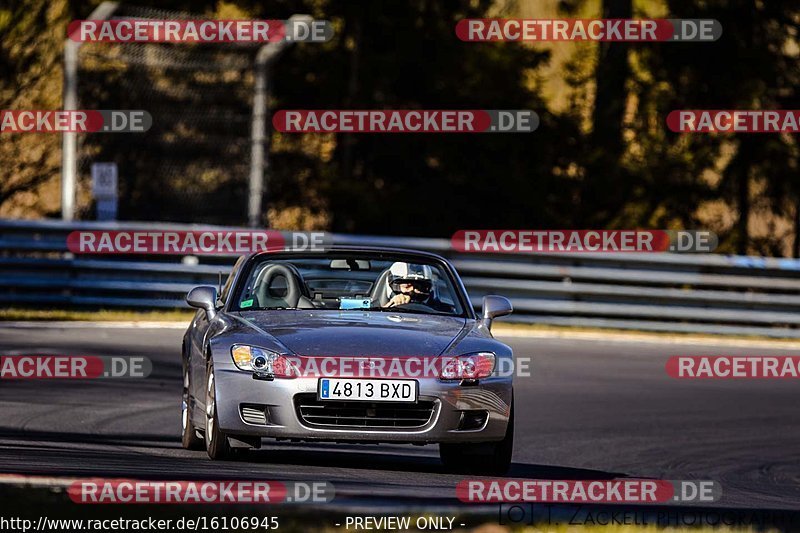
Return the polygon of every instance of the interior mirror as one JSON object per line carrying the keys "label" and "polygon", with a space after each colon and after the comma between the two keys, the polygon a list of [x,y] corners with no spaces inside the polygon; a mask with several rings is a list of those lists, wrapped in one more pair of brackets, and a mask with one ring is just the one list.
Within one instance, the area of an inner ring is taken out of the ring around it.
{"label": "interior mirror", "polygon": [[334,259],[330,261],[330,269],[339,269],[355,271],[368,270],[370,269],[370,261],[368,260],[347,258],[349,259]]}
{"label": "interior mirror", "polygon": [[513,307],[510,301],[506,297],[495,295],[488,295],[483,298],[482,321],[483,325],[490,329],[494,318],[508,315],[513,312]]}
{"label": "interior mirror", "polygon": [[209,320],[212,320],[216,315],[217,311],[216,307],[217,295],[217,289],[212,286],[199,286],[194,288],[187,294],[186,301],[190,306],[205,310]]}

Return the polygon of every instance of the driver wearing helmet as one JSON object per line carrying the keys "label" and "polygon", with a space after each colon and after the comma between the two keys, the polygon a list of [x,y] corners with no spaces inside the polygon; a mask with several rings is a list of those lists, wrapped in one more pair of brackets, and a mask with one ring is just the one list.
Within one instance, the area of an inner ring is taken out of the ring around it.
{"label": "driver wearing helmet", "polygon": [[394,307],[409,304],[422,304],[437,311],[448,312],[453,312],[453,307],[441,302],[435,296],[433,276],[431,267],[427,265],[418,265],[401,262],[396,262],[391,266],[388,280],[388,290],[392,296],[384,307]]}

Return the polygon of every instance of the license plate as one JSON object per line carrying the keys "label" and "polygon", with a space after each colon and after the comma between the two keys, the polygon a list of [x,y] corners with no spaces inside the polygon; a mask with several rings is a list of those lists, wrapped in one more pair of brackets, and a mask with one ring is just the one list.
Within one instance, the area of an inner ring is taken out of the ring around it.
{"label": "license plate", "polygon": [[324,378],[319,380],[318,389],[318,400],[327,400],[368,401],[379,402],[417,402],[417,380],[342,379]]}

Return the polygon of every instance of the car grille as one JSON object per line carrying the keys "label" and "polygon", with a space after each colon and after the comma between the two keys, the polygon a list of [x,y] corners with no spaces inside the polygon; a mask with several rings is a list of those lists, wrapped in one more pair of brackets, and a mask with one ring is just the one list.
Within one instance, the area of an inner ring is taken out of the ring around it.
{"label": "car grille", "polygon": [[331,428],[416,428],[424,426],[430,421],[433,415],[435,404],[431,401],[420,401],[416,403],[331,401],[319,401],[314,394],[300,394],[295,397],[295,407],[301,422],[308,426]]}

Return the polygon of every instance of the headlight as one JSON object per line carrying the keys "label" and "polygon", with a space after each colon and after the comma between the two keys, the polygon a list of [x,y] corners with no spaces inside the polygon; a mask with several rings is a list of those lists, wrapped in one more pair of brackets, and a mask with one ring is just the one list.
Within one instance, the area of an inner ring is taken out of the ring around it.
{"label": "headlight", "polygon": [[453,357],[448,356],[441,366],[440,379],[447,380],[481,379],[490,376],[494,370],[496,357],[494,353],[488,352],[477,352]]}
{"label": "headlight", "polygon": [[267,350],[253,346],[236,344],[231,349],[231,354],[236,367],[242,370],[251,371],[265,377],[282,378],[294,378],[298,376],[296,367],[289,358],[283,355]]}

